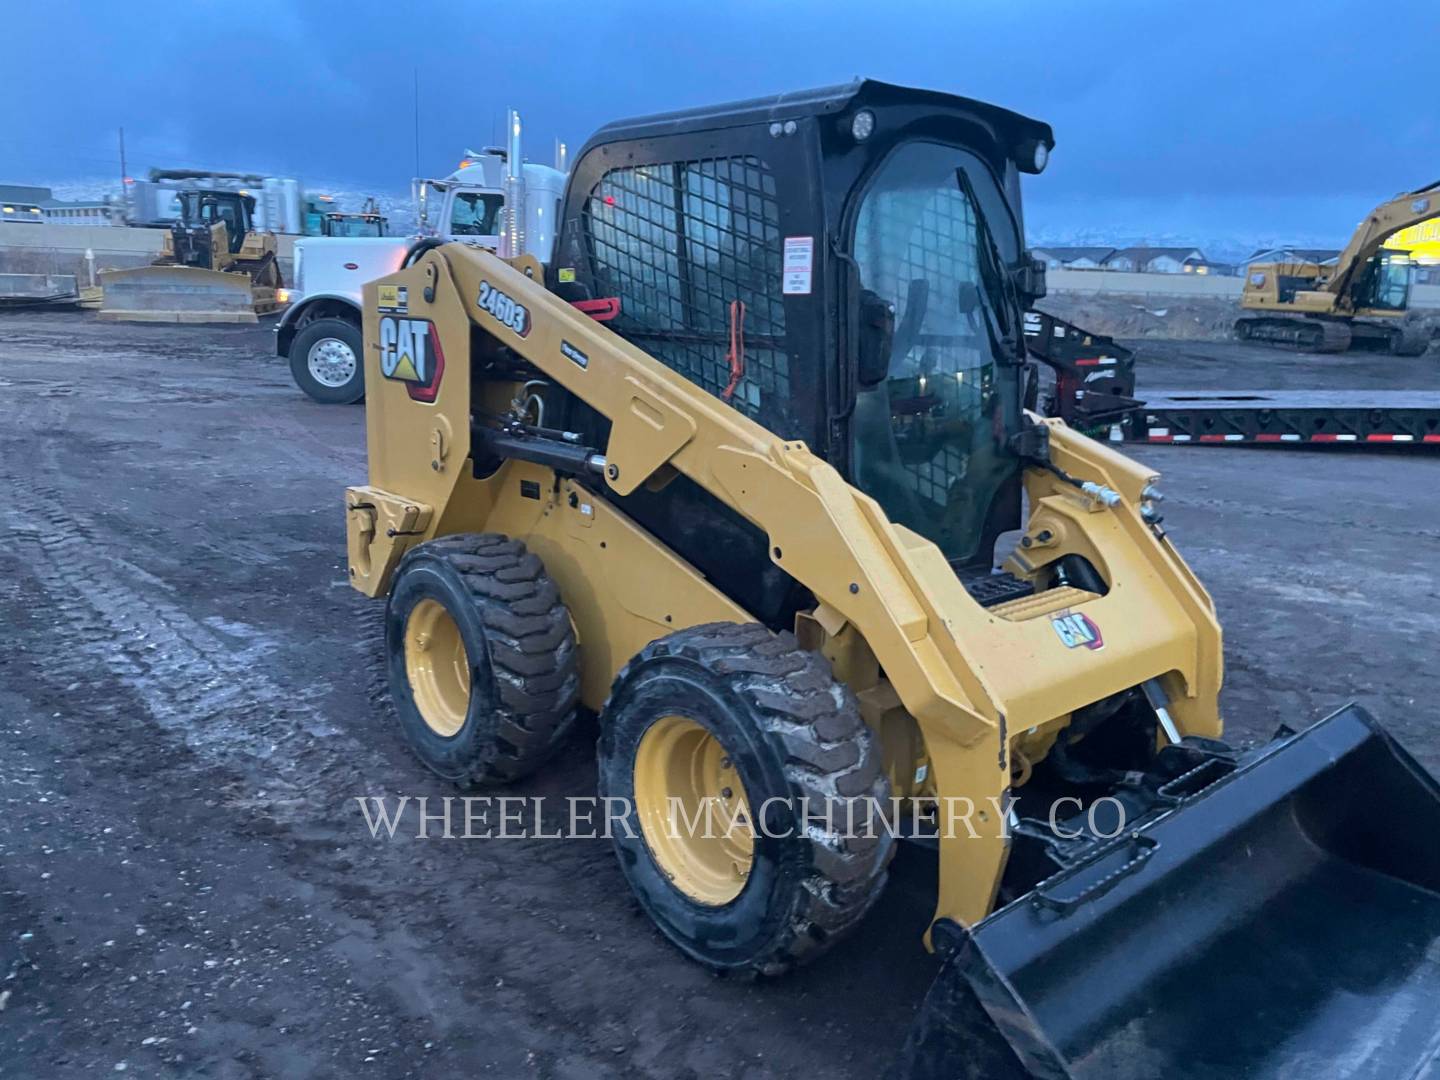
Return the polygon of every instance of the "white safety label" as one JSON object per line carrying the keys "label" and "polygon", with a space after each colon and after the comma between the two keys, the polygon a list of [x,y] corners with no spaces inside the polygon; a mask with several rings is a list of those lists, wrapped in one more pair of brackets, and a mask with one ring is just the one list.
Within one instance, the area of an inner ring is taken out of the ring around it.
{"label": "white safety label", "polygon": [[786,237],[784,241],[783,270],[783,283],[782,292],[786,295],[809,295],[812,291],[814,240],[813,236]]}

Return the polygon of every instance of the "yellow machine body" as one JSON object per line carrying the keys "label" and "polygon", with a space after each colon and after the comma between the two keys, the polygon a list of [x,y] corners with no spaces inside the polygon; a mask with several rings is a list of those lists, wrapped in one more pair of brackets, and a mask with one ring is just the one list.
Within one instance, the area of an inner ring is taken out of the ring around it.
{"label": "yellow machine body", "polygon": [[208,225],[209,268],[179,264],[171,231],[164,232],[161,252],[152,266],[100,271],[101,296],[100,319],[118,321],[258,323],[260,316],[276,312],[283,306],[278,293],[282,283],[277,264],[278,246],[275,234],[251,229],[245,232],[238,250],[231,253],[228,227],[222,219]]}
{"label": "yellow machine body", "polygon": [[1397,325],[1407,315],[1413,267],[1411,252],[1393,242],[1405,233],[1420,235],[1423,224],[1434,217],[1437,184],[1401,194],[1375,207],[1358,227],[1334,263],[1296,262],[1253,263],[1248,267],[1240,305],[1245,313],[1236,323],[1237,334],[1243,338],[1311,347],[1323,352],[1339,352],[1361,342],[1401,355],[1420,355],[1428,346],[1428,338]]}
{"label": "yellow machine body", "polygon": [[[937,914],[972,924],[990,912],[1007,855],[1004,800],[1077,709],[1153,678],[1162,682],[1181,733],[1214,737],[1220,734],[1221,635],[1210,598],[1162,533],[1141,518],[1142,493],[1156,473],[1049,420],[1053,463],[1119,494],[1112,505],[1036,468],[1024,476],[1031,514],[1008,569],[1031,579],[1065,554],[1082,554],[1115,584],[1105,596],[1066,586],[986,609],[970,597],[932,541],[888,520],[880,506],[799,442],[783,441],[545,289],[538,263],[527,257],[509,262],[482,248],[450,244],[427,253],[413,266],[366,286],[364,318],[369,484],[346,493],[350,581],[367,596],[385,595],[401,555],[416,544],[453,533],[496,532],[524,540],[557,582],[575,622],[582,658],[582,701],[598,710],[616,673],[647,643],[682,628],[717,621],[746,622],[750,616],[603,497],[541,465],[510,460],[482,480],[471,470],[471,397],[500,413],[520,388],[512,382],[472,383],[476,342],[497,341],[613,421],[602,482],[622,494],[684,474],[768,534],[773,562],[811,590],[819,602],[797,619],[796,638],[827,656],[836,675],[857,693],[866,722],[880,735],[896,796],[934,796],[945,814],[967,814],[967,828],[942,839]],[[528,312],[523,335],[475,302],[483,284]],[[1104,634],[1095,647],[1068,647],[1055,621],[1079,612]],[[416,366],[444,365],[432,402],[414,398]],[[424,344],[397,356],[399,321],[406,341]]]}

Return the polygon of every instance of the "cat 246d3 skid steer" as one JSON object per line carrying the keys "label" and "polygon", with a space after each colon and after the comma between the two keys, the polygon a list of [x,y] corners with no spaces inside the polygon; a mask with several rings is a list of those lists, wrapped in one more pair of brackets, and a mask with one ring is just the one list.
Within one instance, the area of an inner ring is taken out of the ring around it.
{"label": "cat 246d3 skid steer", "polygon": [[1019,174],[1040,172],[1053,143],[1049,126],[974,100],[869,82],[613,124],[591,138],[571,174],[550,264],[454,242],[417,247],[401,270],[366,287],[364,322],[370,483],[346,492],[351,582],[388,602],[386,628],[394,703],[409,742],[430,769],[463,785],[506,782],[540,767],[584,707],[599,713],[599,792],[627,809],[614,833],[623,873],[660,929],[682,951],[711,968],[777,974],[833,945],[858,925],[884,886],[895,833],[939,850],[934,920],[926,940],[945,960],[908,1040],[903,1068],[912,1076],[1412,1076],[1432,1062],[1440,1034],[1440,791],[1364,712],[1354,707],[1242,754],[1220,741],[1221,636],[1210,599],[1162,531],[1153,471],[1024,408],[1023,312],[1043,290],[1043,274],[1023,248]]}

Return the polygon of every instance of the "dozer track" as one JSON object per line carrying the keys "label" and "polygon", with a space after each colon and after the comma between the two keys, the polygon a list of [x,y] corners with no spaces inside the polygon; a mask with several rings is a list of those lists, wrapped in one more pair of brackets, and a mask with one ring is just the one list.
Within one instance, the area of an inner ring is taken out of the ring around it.
{"label": "dozer track", "polygon": [[1315,319],[1298,316],[1265,316],[1261,317],[1243,317],[1235,322],[1235,334],[1240,340],[1258,341],[1317,353],[1339,353],[1347,351],[1351,347],[1352,335],[1349,325],[1344,322],[1330,319]]}

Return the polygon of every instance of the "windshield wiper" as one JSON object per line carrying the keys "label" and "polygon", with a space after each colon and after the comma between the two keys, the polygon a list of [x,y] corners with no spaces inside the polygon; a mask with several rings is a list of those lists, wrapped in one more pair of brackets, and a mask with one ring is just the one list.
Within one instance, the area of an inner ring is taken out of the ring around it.
{"label": "windshield wiper", "polygon": [[970,204],[977,228],[977,250],[980,274],[985,287],[979,291],[991,343],[1005,362],[1015,363],[1023,355],[1017,337],[1019,302],[1013,285],[1003,268],[1003,263],[977,194],[963,166],[956,169],[957,182]]}

